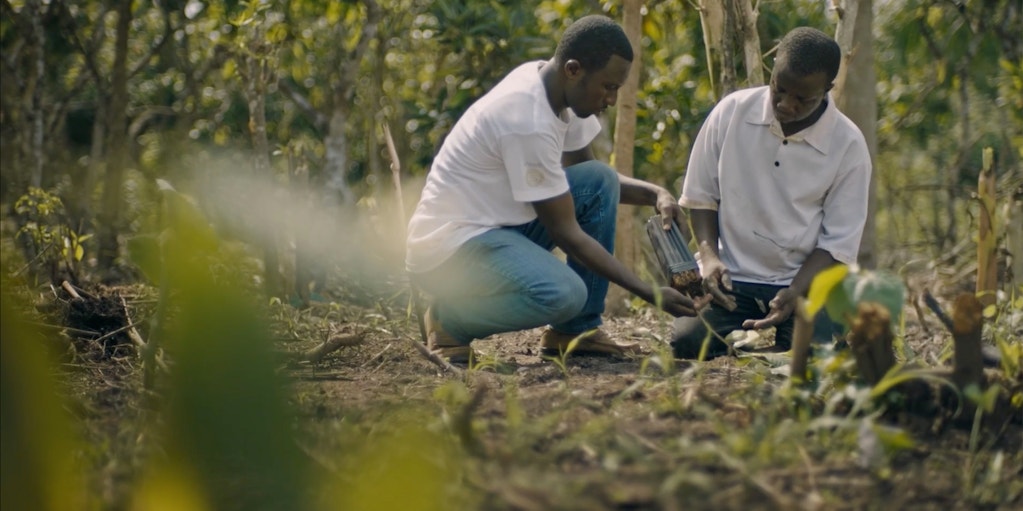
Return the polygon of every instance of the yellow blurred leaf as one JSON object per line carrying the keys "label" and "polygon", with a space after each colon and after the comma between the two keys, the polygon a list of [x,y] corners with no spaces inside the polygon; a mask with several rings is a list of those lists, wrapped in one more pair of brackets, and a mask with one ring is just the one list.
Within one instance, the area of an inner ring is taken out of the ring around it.
{"label": "yellow blurred leaf", "polygon": [[[0,508],[7,510],[60,511],[78,509],[93,509],[87,503],[82,479],[75,462],[80,459],[81,448],[75,436],[58,391],[51,377],[50,361],[42,349],[45,341],[39,333],[21,321],[17,309],[12,303],[16,299],[5,293],[1,300],[0,327],[2,338],[0,345],[0,415],[3,421],[0,430],[0,473]],[[2,289],[9,289],[6,278]]]}
{"label": "yellow blurred leaf", "polygon": [[145,479],[136,491],[131,506],[131,511],[209,511],[211,507],[204,495],[194,473],[174,464],[169,464],[164,466]]}
{"label": "yellow blurred leaf", "polygon": [[829,295],[834,288],[842,283],[849,271],[849,267],[845,265],[836,265],[832,267],[822,271],[814,278],[809,291],[807,305],[807,314],[811,317],[815,316],[825,304]]}

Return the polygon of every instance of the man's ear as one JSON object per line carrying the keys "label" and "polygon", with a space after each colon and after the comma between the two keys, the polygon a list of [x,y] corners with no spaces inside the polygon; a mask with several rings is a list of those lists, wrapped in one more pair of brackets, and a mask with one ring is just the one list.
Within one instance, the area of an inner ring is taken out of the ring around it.
{"label": "man's ear", "polygon": [[563,68],[568,78],[573,79],[580,77],[584,72],[581,64],[578,60],[574,59],[570,59],[564,64]]}

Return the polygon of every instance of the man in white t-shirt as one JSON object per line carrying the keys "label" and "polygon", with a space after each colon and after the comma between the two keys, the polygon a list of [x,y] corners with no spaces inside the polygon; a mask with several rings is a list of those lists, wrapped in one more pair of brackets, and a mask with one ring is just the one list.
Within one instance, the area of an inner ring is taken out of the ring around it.
{"label": "man in white t-shirt", "polygon": [[[552,60],[526,63],[518,67],[468,109],[448,135],[433,162],[419,203],[409,223],[406,265],[413,281],[433,299],[425,318],[429,347],[451,361],[464,362],[471,356],[470,342],[493,334],[550,325],[541,338],[541,347],[548,352],[564,351],[572,340],[584,333],[573,354],[626,354],[635,347],[619,345],[599,329],[609,280],[653,304],[659,295],[661,308],[674,316],[693,315],[709,300],[693,300],[668,287],[653,288],[612,257],[618,203],[654,206],[666,224],[683,221],[681,210],[671,193],[661,187],[620,175],[604,163],[594,160],[589,145],[601,128],[595,115],[615,104],[617,92],[627,78],[634,53],[621,27],[605,16],[588,16],[573,23],[564,33]],[[549,251],[557,245],[569,257],[567,266]]]}
{"label": "man in white t-shirt", "polygon": [[[836,108],[829,95],[840,64],[841,52],[834,40],[818,30],[802,27],[789,32],[780,43],[769,86],[736,91],[723,99],[711,112],[694,143],[679,203],[690,211],[705,286],[719,295],[703,316],[715,333],[709,336],[706,324],[699,319],[679,318],[673,324],[672,343],[677,357],[696,358],[707,340],[708,358],[728,352],[722,339],[734,330],[776,327],[776,350],[789,349],[793,327],[792,314],[799,296],[805,296],[813,278],[824,268],[837,264],[855,264],[866,217],[871,164],[867,146],[860,130]],[[823,314],[816,319],[814,337],[818,342],[831,339],[832,325]]]}

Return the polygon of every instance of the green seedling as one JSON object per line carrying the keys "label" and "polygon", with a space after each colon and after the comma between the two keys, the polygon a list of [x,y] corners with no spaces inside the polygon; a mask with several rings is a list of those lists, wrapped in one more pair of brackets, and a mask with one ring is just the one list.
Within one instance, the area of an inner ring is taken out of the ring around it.
{"label": "green seedling", "polygon": [[559,349],[559,354],[556,356],[551,356],[545,355],[541,358],[552,362],[557,366],[562,373],[565,380],[569,380],[569,372],[567,364],[567,358],[578,346],[582,339],[589,335],[593,334],[596,330],[594,329],[580,334],[570,341],[568,345],[565,349]]}

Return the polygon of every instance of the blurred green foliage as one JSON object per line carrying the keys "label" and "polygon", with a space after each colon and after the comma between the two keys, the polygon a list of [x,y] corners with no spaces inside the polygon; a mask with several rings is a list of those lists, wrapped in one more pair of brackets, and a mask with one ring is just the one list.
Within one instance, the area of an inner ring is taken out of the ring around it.
{"label": "blurred green foliage", "polygon": [[[128,91],[132,169],[122,190],[129,214],[123,223],[134,261],[160,289],[164,308],[149,341],[166,350],[174,361],[145,432],[157,445],[134,492],[131,509],[442,509],[466,471],[448,431],[427,420],[397,421],[356,450],[337,454],[356,468],[321,477],[293,440],[294,418],[262,308],[249,282],[216,268],[245,267],[210,228],[209,205],[188,200],[213,174],[247,166],[249,112],[231,53],[240,45],[238,23],[254,2],[190,0],[134,3]],[[875,3],[875,47],[878,78],[878,227],[882,267],[905,258],[908,251],[934,257],[947,253],[949,228],[973,222],[965,198],[975,184],[981,146],[994,146],[1004,193],[1020,182],[1023,153],[1023,22],[1017,0],[902,0]],[[599,10],[617,16],[618,2],[571,0],[481,1],[379,0],[385,18],[356,69],[345,131],[352,163],[347,176],[362,196],[371,196],[386,170],[374,121],[391,123],[406,174],[422,178],[445,134],[470,104],[519,62],[551,56],[558,36],[571,20]],[[70,2],[3,2],[0,27],[5,79],[0,82],[4,121],[0,127],[0,199],[5,205],[28,193],[35,117],[43,114],[44,188],[54,193],[21,208],[43,219],[59,201],[80,193],[86,203],[98,196],[100,180],[82,177],[102,171],[106,150],[95,145],[109,91],[115,17],[106,1]],[[38,334],[24,325],[4,281],[0,363],[2,430],[0,497],[3,509],[93,509],[72,454],[81,449],[57,393]],[[282,78],[308,102],[306,109],[281,87],[271,88],[267,108],[268,135],[279,150],[273,160],[279,175],[289,179],[295,160],[306,161],[314,184],[325,155],[324,126],[311,112],[329,116],[345,77],[341,73],[367,17],[367,1],[291,0],[261,3]],[[634,174],[676,190],[688,159],[689,147],[712,103],[698,12],[691,1],[660,1],[646,5]],[[765,401],[758,385],[747,388],[749,408],[764,407],[752,429],[760,443],[751,442],[746,431],[726,433],[720,446],[679,439],[680,459],[729,466],[737,460],[772,461],[772,443],[819,437],[824,448],[853,446],[859,423],[829,416],[849,394],[841,357],[821,359],[818,369],[829,372],[830,392]],[[760,1],[760,38],[766,54],[792,26],[807,24],[833,32],[834,16],[820,0]],[[638,381],[673,413],[717,413],[677,387],[687,375],[665,370],[662,378],[673,378],[670,395]],[[88,216],[59,223],[76,227],[75,261],[88,253],[96,220]],[[665,473],[667,494],[702,485],[684,462]],[[548,441],[549,424],[533,425],[509,413],[508,420],[530,428],[515,445],[527,449]],[[852,304],[863,278],[842,274],[822,296],[840,293]],[[1003,370],[1019,372],[1019,343],[1011,341],[1014,325],[996,338],[1004,353],[1012,355]],[[896,451],[909,448],[902,435],[868,428],[866,434]],[[791,422],[781,410],[801,413],[825,400],[825,411],[813,423]],[[40,22],[43,66],[34,63],[32,22]],[[901,295],[882,278],[878,296],[901,303]],[[564,452],[593,440],[566,435]],[[40,243],[57,241],[37,223]],[[34,93],[40,93],[42,112],[32,111]]]}

